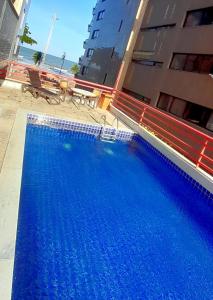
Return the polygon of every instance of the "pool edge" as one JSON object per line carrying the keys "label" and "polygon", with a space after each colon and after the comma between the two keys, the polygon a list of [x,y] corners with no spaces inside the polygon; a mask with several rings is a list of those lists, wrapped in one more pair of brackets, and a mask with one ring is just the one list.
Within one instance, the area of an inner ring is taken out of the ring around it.
{"label": "pool edge", "polygon": [[25,139],[27,119],[27,110],[19,109],[16,114],[16,115],[7,147],[7,148],[0,174],[0,189],[1,199],[0,203],[1,207],[0,217],[1,215],[0,234],[1,238],[0,243],[0,299],[8,300],[11,299],[13,274],[15,251],[17,228],[19,205],[20,192],[22,173],[23,160],[25,143]]}
{"label": "pool edge", "polygon": [[133,130],[147,142],[152,146],[157,149],[160,153],[177,166],[184,172],[199,184],[211,193],[213,194],[213,178],[201,169],[197,168],[186,158],[175,150],[152,134],[144,128],[140,126],[126,115],[122,112],[113,106],[111,106],[110,111],[119,118],[122,122],[128,126]]}

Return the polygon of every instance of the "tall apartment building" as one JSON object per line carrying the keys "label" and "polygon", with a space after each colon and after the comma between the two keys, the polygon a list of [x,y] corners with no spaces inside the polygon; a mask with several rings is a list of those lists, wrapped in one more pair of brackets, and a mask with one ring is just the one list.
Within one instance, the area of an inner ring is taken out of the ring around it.
{"label": "tall apartment building", "polygon": [[30,0],[0,0],[0,61],[3,60],[8,59],[13,50],[12,48],[15,46],[17,34],[18,34],[19,29],[23,23],[27,10],[29,6]]}
{"label": "tall apartment building", "polygon": [[84,43],[85,52],[83,57],[79,61],[81,67],[80,74],[77,76],[82,79],[91,81],[110,86],[114,86],[119,70],[127,45],[132,28],[139,6],[140,0],[99,0],[93,10],[93,18],[90,25],[88,26],[89,38]]}
{"label": "tall apartment building", "polygon": [[211,75],[213,72],[213,0],[149,0],[145,14],[142,20],[141,26],[124,81],[120,83],[124,91],[143,101],[145,101],[158,108],[181,119],[188,121],[196,127],[202,127],[213,132],[213,79]]}
{"label": "tall apartment building", "polygon": [[[98,2],[94,10],[94,17],[90,26],[91,30],[90,37],[85,43],[86,52],[81,62],[81,78],[108,85],[114,85],[117,77],[116,87],[140,100],[150,104],[176,117],[191,123],[191,125],[204,130],[213,131],[213,75],[213,29],[213,0],[143,0],[137,1],[106,0]],[[140,30],[135,27],[134,19],[138,19],[138,10],[142,7],[144,11],[140,15]],[[124,72],[118,72],[123,57],[122,64]],[[132,32],[136,35],[133,39]],[[124,50],[128,43],[128,49]]]}

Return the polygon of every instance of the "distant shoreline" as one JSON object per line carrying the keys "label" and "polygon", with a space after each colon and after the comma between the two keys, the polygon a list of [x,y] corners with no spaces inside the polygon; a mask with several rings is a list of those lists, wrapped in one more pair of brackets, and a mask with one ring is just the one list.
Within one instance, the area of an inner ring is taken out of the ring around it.
{"label": "distant shoreline", "polygon": [[[66,59],[64,61],[64,65],[62,66],[62,70],[61,68],[62,62],[62,58],[49,54],[47,54],[46,57],[45,61],[44,68],[53,72],[57,74],[59,74],[61,69],[61,74],[66,75],[71,75],[71,68],[73,64],[77,64],[76,63]],[[30,65],[34,65],[33,56],[34,53],[38,51],[22,46],[20,46],[19,49],[17,59],[17,61],[21,63],[25,63]]]}

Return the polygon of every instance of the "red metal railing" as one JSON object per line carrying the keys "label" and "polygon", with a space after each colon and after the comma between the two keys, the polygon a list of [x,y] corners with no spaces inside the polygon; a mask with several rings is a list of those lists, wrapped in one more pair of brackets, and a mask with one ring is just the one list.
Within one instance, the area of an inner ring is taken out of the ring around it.
{"label": "red metal railing", "polygon": [[146,128],[159,138],[168,144],[173,148],[186,157],[197,166],[201,168],[211,175],[213,175],[213,138],[210,136],[186,124],[167,114],[128,95],[120,91],[114,90],[114,97],[113,106],[123,112],[140,125]]}
{"label": "red metal railing", "polygon": [[8,63],[6,78],[15,81],[22,83],[27,83],[31,84],[30,73],[32,71],[37,72],[41,83],[43,86],[54,89],[58,89],[60,81],[64,79],[68,81],[70,86],[78,85],[78,87],[80,87],[88,89],[96,89],[102,92],[103,93],[112,93],[113,89],[113,88],[90,82],[81,80],[73,77],[74,76],[66,76],[61,74],[57,74],[51,73],[46,70],[41,68],[35,67],[31,65],[22,64],[15,61],[12,61]]}
{"label": "red metal railing", "polygon": [[0,79],[2,74],[8,79],[23,83],[30,83],[30,79],[29,72],[33,70],[38,72],[41,83],[48,88],[53,88],[57,89],[61,80],[66,79],[71,86],[76,86],[88,89],[97,89],[103,93],[111,94],[113,100],[112,105],[124,113],[133,120],[150,131],[156,136],[191,161],[198,167],[202,169],[211,175],[213,175],[213,139],[212,137],[165,113],[130,96],[125,93],[106,86],[74,78],[75,77],[54,74],[50,73],[46,70],[22,64],[13,61],[11,62],[7,62],[7,67],[5,70],[5,61],[3,66],[0,65]]}

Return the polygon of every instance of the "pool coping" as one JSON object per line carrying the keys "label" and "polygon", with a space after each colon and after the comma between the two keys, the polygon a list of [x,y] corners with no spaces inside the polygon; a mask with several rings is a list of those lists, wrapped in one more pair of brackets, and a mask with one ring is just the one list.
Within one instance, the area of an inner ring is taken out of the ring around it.
{"label": "pool coping", "polygon": [[25,135],[27,119],[27,111],[19,109],[17,112],[11,133],[0,174],[0,193],[1,197],[0,204],[0,260],[0,299],[8,300],[11,299],[14,260],[15,254],[15,248],[18,216],[20,191],[21,183],[23,160],[25,141]]}
{"label": "pool coping", "polygon": [[141,126],[118,109],[111,105],[110,110],[117,117],[125,124],[152,146],[160,152],[166,159],[170,161],[181,170],[186,174],[186,176],[190,177],[199,185],[208,191],[213,195],[213,177],[201,169],[196,167],[193,163],[174,149],[154,135],[149,132],[148,130]]}

